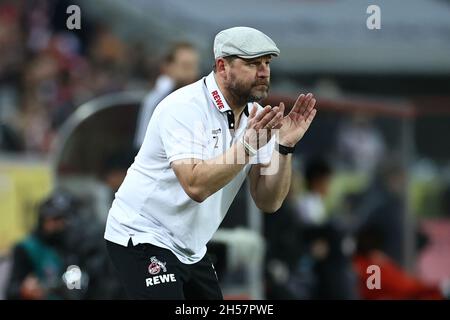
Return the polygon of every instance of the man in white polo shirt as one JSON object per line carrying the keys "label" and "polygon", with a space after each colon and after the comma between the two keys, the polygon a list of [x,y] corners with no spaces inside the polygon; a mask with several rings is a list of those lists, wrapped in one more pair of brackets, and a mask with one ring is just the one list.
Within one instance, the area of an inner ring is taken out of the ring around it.
{"label": "man in white polo shirt", "polygon": [[267,97],[270,83],[270,63],[272,56],[278,56],[280,51],[269,37],[256,29],[245,27],[236,27],[221,31],[215,36],[214,47],[215,64],[213,72],[196,82],[175,91],[158,104],[150,121],[142,146],[116,195],[109,213],[105,234],[109,254],[130,297],[138,299],[222,299],[222,295],[214,269],[206,254],[206,245],[219,226],[244,180],[249,177],[251,194],[257,206],[264,212],[274,212],[279,209],[287,194],[290,185],[292,153],[296,144],[304,136],[316,113],[315,100],[312,94],[300,95],[289,114],[284,117],[284,105],[261,107],[256,103]]}

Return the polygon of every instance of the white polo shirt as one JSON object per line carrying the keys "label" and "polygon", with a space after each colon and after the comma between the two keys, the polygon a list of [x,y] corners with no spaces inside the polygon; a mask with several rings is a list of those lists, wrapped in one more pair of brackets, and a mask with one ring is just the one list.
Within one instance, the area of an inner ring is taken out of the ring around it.
{"label": "white polo shirt", "polygon": [[[248,119],[248,111],[254,104],[249,103],[241,117],[239,127],[235,130],[234,116],[218,87],[212,72],[207,77],[173,92],[158,104],[150,121],[142,146],[115,197],[109,212],[105,234],[107,240],[125,246],[131,238],[134,245],[141,243],[148,243],[171,250],[182,263],[191,264],[200,261],[206,253],[206,245],[218,228],[247,175],[252,164],[247,164],[228,184],[201,203],[192,200],[185,192],[170,165],[175,160],[193,158],[205,160],[214,158],[223,153],[244,133]],[[257,159],[253,159],[252,163],[269,163],[274,147],[274,137],[267,145],[259,150]]]}

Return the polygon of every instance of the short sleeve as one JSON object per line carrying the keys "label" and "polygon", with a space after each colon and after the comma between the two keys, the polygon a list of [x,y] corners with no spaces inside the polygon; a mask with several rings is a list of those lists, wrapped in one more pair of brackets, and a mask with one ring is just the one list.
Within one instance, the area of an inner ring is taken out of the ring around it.
{"label": "short sleeve", "polygon": [[[159,119],[159,131],[163,146],[169,163],[178,160],[192,158],[205,160],[207,157],[207,139],[205,126],[199,113],[197,108],[193,107],[179,105],[177,106],[167,106],[161,113]],[[171,109],[175,107],[177,110]]]}

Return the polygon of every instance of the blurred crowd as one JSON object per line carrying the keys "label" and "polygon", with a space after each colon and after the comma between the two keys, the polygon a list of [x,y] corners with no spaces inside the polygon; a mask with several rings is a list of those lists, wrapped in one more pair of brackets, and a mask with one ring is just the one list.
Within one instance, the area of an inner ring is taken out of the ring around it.
{"label": "blurred crowd", "polygon": [[[449,299],[450,290],[449,282],[431,283],[420,279],[414,271],[406,269],[405,256],[405,223],[405,171],[400,162],[394,158],[387,158],[379,162],[374,171],[368,187],[357,192],[348,193],[342,197],[342,203],[331,210],[326,205],[326,200],[329,195],[331,182],[335,173],[333,167],[325,157],[316,156],[306,160],[299,172],[299,176],[293,178],[290,194],[277,215],[266,215],[265,231],[267,242],[266,260],[267,294],[268,298],[280,299]],[[418,257],[430,242],[418,224],[413,231],[413,250]],[[374,288],[376,275],[372,277],[374,267],[379,270],[379,286]],[[303,191],[299,187],[299,183],[304,185]]]}
{"label": "blurred crowd", "polygon": [[44,0],[46,1],[0,1],[0,97],[0,150],[47,154],[51,149],[57,130],[78,105],[100,95],[129,88],[148,88],[155,76],[154,63],[140,43],[126,43],[112,32],[106,24],[90,22],[87,15],[83,15],[83,28],[70,31],[66,28],[66,8],[70,3],[63,1]]}

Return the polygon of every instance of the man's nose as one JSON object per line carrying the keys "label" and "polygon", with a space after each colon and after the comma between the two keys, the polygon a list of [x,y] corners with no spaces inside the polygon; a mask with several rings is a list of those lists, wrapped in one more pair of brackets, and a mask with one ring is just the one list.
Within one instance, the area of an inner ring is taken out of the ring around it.
{"label": "man's nose", "polygon": [[257,76],[260,78],[268,78],[270,75],[270,67],[268,65],[262,64],[258,70]]}

